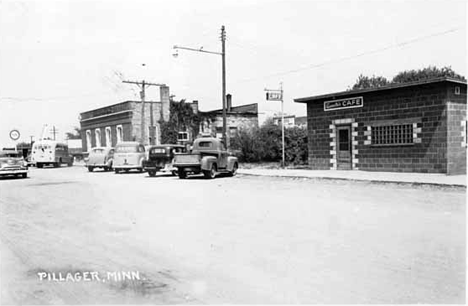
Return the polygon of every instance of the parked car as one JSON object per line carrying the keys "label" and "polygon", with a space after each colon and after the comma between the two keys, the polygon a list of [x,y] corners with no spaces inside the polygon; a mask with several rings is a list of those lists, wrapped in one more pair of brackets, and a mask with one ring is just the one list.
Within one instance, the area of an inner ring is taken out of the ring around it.
{"label": "parked car", "polygon": [[121,171],[125,171],[127,172],[132,169],[135,169],[141,172],[143,171],[143,164],[146,159],[145,151],[145,147],[141,144],[137,142],[121,142],[116,145],[114,153],[113,166],[115,173],[119,173]]}
{"label": "parked car", "polygon": [[13,151],[0,151],[0,176],[18,176],[26,178],[28,174],[28,170],[27,163],[21,154],[17,152]]}
{"label": "parked car", "polygon": [[225,173],[231,176],[236,175],[238,167],[238,161],[237,157],[233,156],[226,150],[224,142],[216,138],[210,137],[203,137],[195,140],[192,149],[191,153],[177,154],[175,156],[173,165],[178,169],[178,176],[182,179],[186,178],[188,174],[195,174],[204,173],[205,178],[212,179],[219,173]]}
{"label": "parked car", "polygon": [[161,145],[153,146],[148,150],[148,159],[144,163],[144,170],[148,172],[149,176],[155,176],[157,172],[161,172],[172,173],[173,175],[177,175],[177,168],[173,166],[173,162],[175,154],[182,153],[186,153],[186,147],[182,145],[166,144]]}
{"label": "parked car", "polygon": [[113,162],[114,156],[114,148],[108,147],[96,147],[91,149],[87,158],[85,166],[87,167],[89,172],[92,172],[96,168],[102,168],[106,171],[112,171]]}

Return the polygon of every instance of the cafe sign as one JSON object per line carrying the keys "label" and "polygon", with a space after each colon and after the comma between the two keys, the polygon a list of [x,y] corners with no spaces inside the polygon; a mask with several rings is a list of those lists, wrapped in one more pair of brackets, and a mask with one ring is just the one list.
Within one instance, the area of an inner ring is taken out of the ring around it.
{"label": "cafe sign", "polygon": [[343,109],[354,108],[363,107],[363,97],[352,97],[354,98],[338,99],[340,100],[325,101],[324,104],[324,111],[330,111]]}

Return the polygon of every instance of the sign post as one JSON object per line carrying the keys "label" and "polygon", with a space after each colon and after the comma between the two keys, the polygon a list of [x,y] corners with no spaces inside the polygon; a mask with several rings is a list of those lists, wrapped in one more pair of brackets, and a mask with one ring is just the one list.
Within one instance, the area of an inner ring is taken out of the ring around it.
{"label": "sign post", "polygon": [[280,85],[280,89],[265,89],[266,93],[266,97],[267,101],[281,101],[281,118],[282,140],[282,163],[281,165],[283,169],[285,166],[285,146],[284,125],[284,113],[283,88],[283,84],[281,81]]}

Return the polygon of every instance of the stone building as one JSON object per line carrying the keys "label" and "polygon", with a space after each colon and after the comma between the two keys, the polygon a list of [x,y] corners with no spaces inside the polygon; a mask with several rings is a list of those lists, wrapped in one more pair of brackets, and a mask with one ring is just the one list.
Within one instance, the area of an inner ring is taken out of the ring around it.
{"label": "stone building", "polygon": [[355,169],[373,171],[419,172],[431,173],[466,174],[467,119],[466,114],[467,82],[445,77],[436,79],[400,84],[394,84],[384,87],[347,91],[295,99],[299,103],[305,103],[307,107],[307,114],[309,166],[313,169]]}
{"label": "stone building", "polygon": [[[258,103],[247,104],[238,106],[232,106],[232,97],[229,93],[227,96],[226,120],[227,124],[226,136],[228,140],[236,135],[238,130],[243,129],[250,129],[258,127]],[[200,112],[202,119],[200,126],[200,133],[209,133],[214,135],[218,138],[222,138],[223,120],[223,109],[217,109],[215,110]]]}
{"label": "stone building", "polygon": [[[145,145],[155,144],[159,144],[161,139],[159,122],[162,118],[165,121],[169,120],[169,87],[165,86],[160,86],[160,101],[146,101],[143,110],[141,101],[127,101],[104,107],[84,112],[80,114],[80,121],[82,136],[83,152],[88,152],[91,147],[104,146],[114,147],[119,141],[137,141]],[[145,128],[142,131],[142,124],[143,120]]]}

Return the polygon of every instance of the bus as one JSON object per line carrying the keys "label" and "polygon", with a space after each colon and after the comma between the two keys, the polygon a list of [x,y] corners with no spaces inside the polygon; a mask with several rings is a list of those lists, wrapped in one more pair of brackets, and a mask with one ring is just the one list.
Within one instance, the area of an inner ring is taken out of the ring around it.
{"label": "bus", "polygon": [[35,165],[38,168],[42,168],[46,165],[51,165],[54,167],[58,167],[62,164],[66,164],[69,166],[73,166],[73,156],[69,154],[68,146],[67,144],[52,140],[41,140],[35,142],[32,148],[31,163]]}

